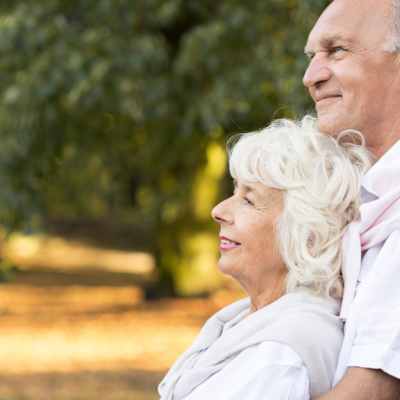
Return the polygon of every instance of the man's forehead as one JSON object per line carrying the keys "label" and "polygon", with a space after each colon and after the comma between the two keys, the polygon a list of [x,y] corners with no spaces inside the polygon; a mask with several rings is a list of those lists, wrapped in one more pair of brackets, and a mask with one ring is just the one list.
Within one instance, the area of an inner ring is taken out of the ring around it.
{"label": "man's forehead", "polygon": [[382,0],[334,0],[331,4],[321,15],[309,36],[307,45],[307,49],[310,50],[319,45],[325,46],[333,45],[333,42],[344,41],[353,43],[365,39],[370,39],[370,36],[376,40],[378,36],[382,36],[387,34],[387,30],[386,13],[382,6]]}
{"label": "man's forehead", "polygon": [[352,13],[344,12],[343,7],[330,7],[321,16],[314,27],[309,36],[308,41],[308,46],[315,46],[319,44],[324,46],[339,41],[354,41],[358,31],[360,31],[360,27],[363,23],[363,18],[352,17]]}

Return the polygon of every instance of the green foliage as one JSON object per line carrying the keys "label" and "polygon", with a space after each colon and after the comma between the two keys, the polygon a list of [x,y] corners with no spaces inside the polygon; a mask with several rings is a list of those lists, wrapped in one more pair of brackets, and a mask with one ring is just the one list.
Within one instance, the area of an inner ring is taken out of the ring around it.
{"label": "green foliage", "polygon": [[[159,263],[168,282],[176,278],[176,265],[181,253],[181,238],[199,230],[210,231],[212,223],[196,216],[193,203],[193,183],[207,161],[206,150],[212,142],[225,143],[225,133],[258,129],[267,124],[278,109],[276,117],[293,116],[299,110],[309,110],[310,102],[307,91],[302,85],[302,76],[308,64],[303,52],[309,30],[330,0],[275,0],[247,2],[236,0],[78,0],[15,0],[0,2],[0,177],[2,184],[0,195],[0,223],[9,229],[37,230],[50,218],[102,217],[111,214],[124,218],[137,214],[155,224],[158,236],[154,241]],[[227,192],[222,179],[216,201]]]}

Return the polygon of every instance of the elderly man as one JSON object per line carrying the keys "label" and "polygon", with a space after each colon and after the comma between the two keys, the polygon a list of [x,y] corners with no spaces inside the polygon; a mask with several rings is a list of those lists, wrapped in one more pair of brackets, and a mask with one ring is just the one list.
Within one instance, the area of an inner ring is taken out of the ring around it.
{"label": "elderly man", "polygon": [[361,222],[352,225],[343,240],[345,271],[345,295],[342,307],[342,318],[346,320],[344,341],[337,368],[333,389],[318,400],[400,400],[400,188],[400,0],[334,0],[321,16],[310,34],[306,50],[311,61],[304,78],[304,83],[309,89],[318,113],[319,131],[334,135],[346,129],[354,129],[362,132],[369,148],[378,161],[364,178],[362,191]]}

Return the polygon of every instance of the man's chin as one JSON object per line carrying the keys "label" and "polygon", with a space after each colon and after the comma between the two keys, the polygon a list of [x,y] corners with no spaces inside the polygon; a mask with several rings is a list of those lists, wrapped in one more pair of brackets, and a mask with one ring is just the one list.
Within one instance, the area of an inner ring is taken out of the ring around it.
{"label": "man's chin", "polygon": [[323,133],[328,135],[335,136],[339,134],[343,131],[347,129],[350,129],[350,127],[346,127],[346,124],[338,117],[331,114],[326,114],[322,116],[318,115],[318,128],[319,132]]}

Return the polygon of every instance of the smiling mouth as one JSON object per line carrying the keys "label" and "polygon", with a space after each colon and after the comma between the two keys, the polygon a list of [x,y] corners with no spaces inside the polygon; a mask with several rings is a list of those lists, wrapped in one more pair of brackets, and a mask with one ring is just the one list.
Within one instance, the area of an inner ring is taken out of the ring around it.
{"label": "smiling mouth", "polygon": [[221,238],[220,250],[225,250],[240,247],[241,245],[240,243],[236,242],[233,241],[225,237],[221,236],[220,238]]}
{"label": "smiling mouth", "polygon": [[316,107],[317,107],[330,101],[335,100],[342,97],[343,96],[337,95],[333,95],[335,96],[330,96],[322,99],[316,102]]}

